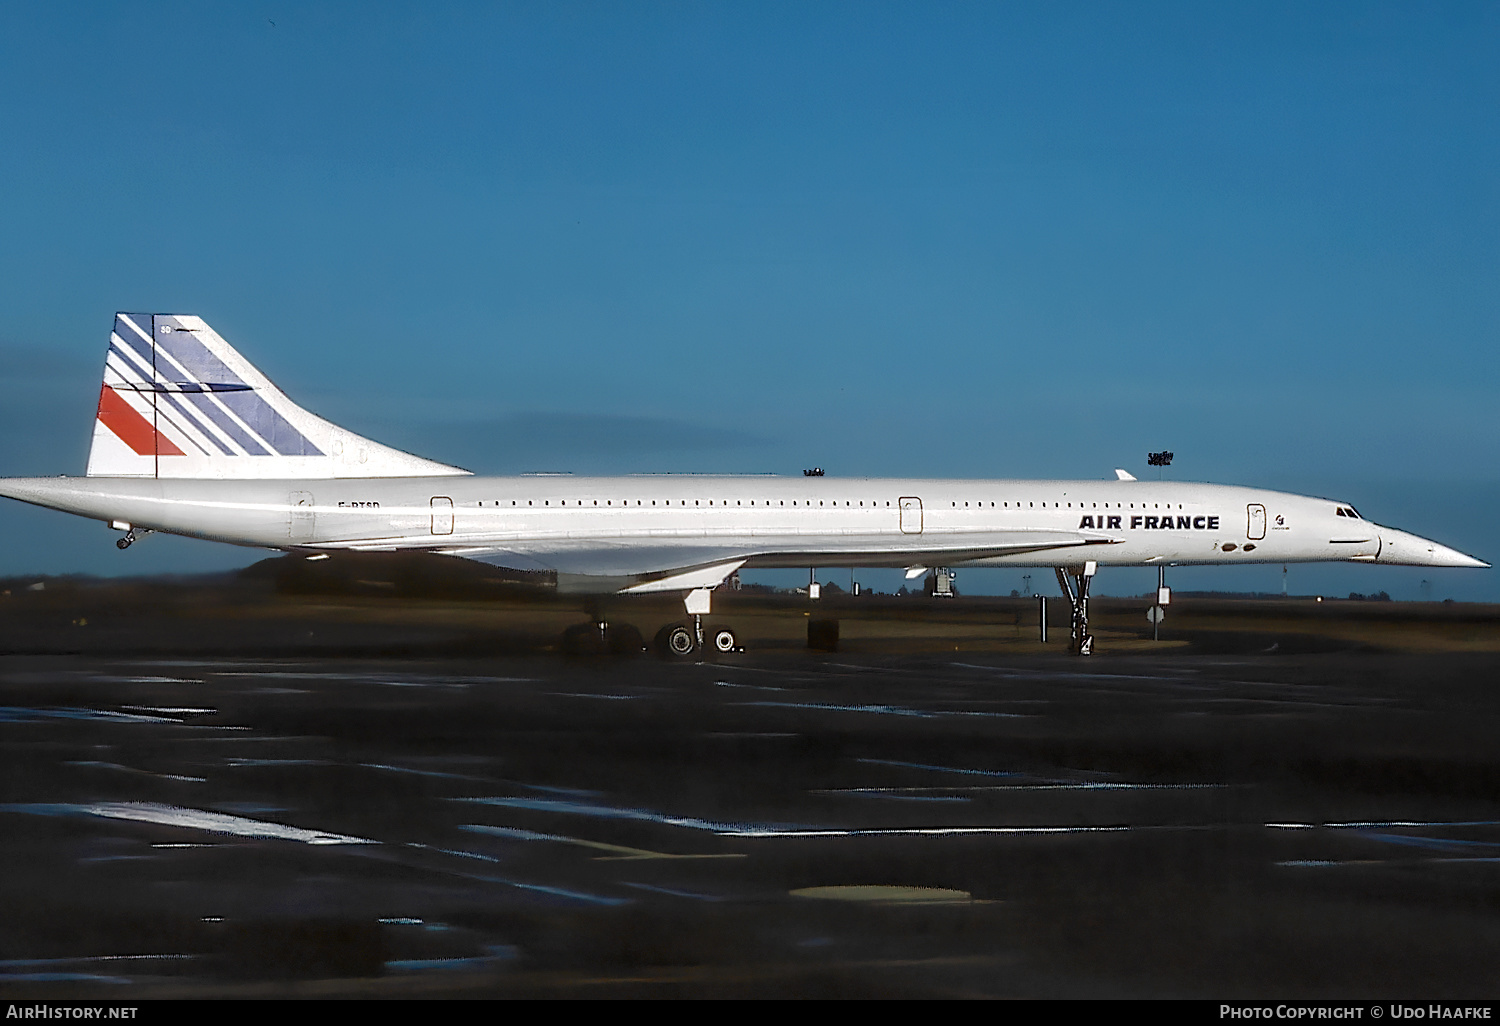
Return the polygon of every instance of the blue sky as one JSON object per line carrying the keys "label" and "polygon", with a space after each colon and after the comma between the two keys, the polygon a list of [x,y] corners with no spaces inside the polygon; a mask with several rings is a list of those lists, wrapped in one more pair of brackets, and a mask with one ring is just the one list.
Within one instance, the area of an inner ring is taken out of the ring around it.
{"label": "blue sky", "polygon": [[[117,308],[199,313],[310,409],[381,440],[483,472],[797,471],[815,463],[847,476],[1100,477],[1119,465],[1143,474],[1148,449],[1175,450],[1174,476],[1339,496],[1374,517],[1495,560],[1490,511],[1500,505],[1500,417],[1492,400],[1500,366],[1500,8],[1493,4],[920,3],[8,4],[0,8],[0,343],[2,474],[81,473],[109,321]],[[242,566],[263,553],[161,538],[120,555],[99,525],[6,502],[0,506],[0,572],[142,573]],[[1292,568],[1292,590],[1419,592],[1420,572],[1366,567]],[[1279,570],[1180,571],[1181,587],[1279,588]],[[1500,600],[1500,574],[1448,571],[1434,578],[1433,596]],[[970,574],[976,591],[1019,586],[1019,573]],[[1148,583],[1122,573],[1102,591],[1137,592]]]}

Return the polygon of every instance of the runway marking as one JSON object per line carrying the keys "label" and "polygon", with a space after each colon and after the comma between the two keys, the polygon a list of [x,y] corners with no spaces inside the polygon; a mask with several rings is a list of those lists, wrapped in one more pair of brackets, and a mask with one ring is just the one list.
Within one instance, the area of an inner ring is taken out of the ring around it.
{"label": "runway marking", "polygon": [[788,827],[717,823],[690,817],[673,817],[645,810],[546,800],[493,797],[459,797],[451,800],[534,810],[653,822],[709,831],[723,836],[764,838],[885,836],[1040,835],[1053,834],[1121,832],[1136,829],[1128,825],[1100,826],[971,827],[871,828],[842,829],[809,827]]}
{"label": "runway marking", "polygon": [[647,696],[637,695],[605,694],[595,693],[560,693],[552,692],[544,694],[550,697],[569,697],[618,701],[627,700],[634,700]]}
{"label": "runway marking", "polygon": [[565,787],[522,783],[521,786],[530,790],[581,797],[595,797],[601,795],[603,792],[588,789],[572,788]]}
{"label": "runway marking", "polygon": [[1076,833],[1102,833],[1125,832],[1136,828],[1129,826],[1038,826],[1034,827],[950,827],[839,829],[811,829],[779,830],[766,828],[724,831],[725,836],[754,837],[806,837],[904,836],[987,835],[1046,835]]}
{"label": "runway marking", "polygon": [[827,703],[805,703],[766,701],[731,703],[737,706],[760,707],[773,707],[857,712],[906,716],[918,718],[937,718],[945,716],[960,716],[994,718],[1032,718],[1032,714],[971,711],[967,710],[936,710],[926,711],[891,705],[850,705]]}
{"label": "runway marking", "polygon": [[167,717],[93,709],[63,708],[50,708],[0,707],[0,722],[24,722],[46,719],[92,720],[119,723],[162,723],[183,726],[183,720]]}
{"label": "runway marking", "polygon": [[422,770],[385,764],[359,763],[360,768],[437,778],[485,782],[489,782],[490,778],[438,771]]}
{"label": "runway marking", "polygon": [[997,771],[950,767],[901,761],[869,758],[858,758],[854,761],[865,764],[889,766],[901,768],[917,769],[971,775],[995,777],[1012,777],[1029,775],[1016,771]]}
{"label": "runway marking", "polygon": [[469,874],[461,874],[476,881],[499,884],[515,888],[595,905],[616,906],[630,904],[632,900],[623,898],[612,898],[574,891],[563,888],[512,880],[504,878]]}
{"label": "runway marking", "polygon": [[481,968],[518,957],[513,948],[510,954],[492,954],[483,956],[424,959],[392,960],[384,963],[385,969],[398,972],[445,971],[468,970]]}
{"label": "runway marking", "polygon": [[155,858],[155,855],[112,855],[108,856],[95,856],[81,857],[77,860],[79,864],[85,864],[130,861],[148,861]]}
{"label": "runway marking", "polygon": [[211,715],[216,714],[218,710],[213,708],[193,707],[159,707],[126,705],[121,708],[142,712],[181,715]]}
{"label": "runway marking", "polygon": [[161,773],[136,768],[114,763],[92,760],[66,761],[64,765],[109,769],[140,775],[181,782],[206,783],[208,778],[193,776]]}
{"label": "runway marking", "polygon": [[923,795],[899,793],[908,790],[952,790],[950,789],[910,789],[888,788],[844,788],[842,789],[813,789],[809,793],[814,794],[895,800],[899,801],[928,802],[969,803],[973,799],[958,796]]}
{"label": "runway marking", "polygon": [[1428,862],[1441,863],[1469,863],[1473,862],[1482,863],[1500,863],[1500,857],[1452,857],[1448,858],[1435,858],[1427,860]]}
{"label": "runway marking", "polygon": [[476,852],[471,852],[459,849],[450,849],[432,846],[410,841],[408,847],[424,850],[436,851],[441,854],[493,863],[500,863],[502,860],[494,856]]}
{"label": "runway marking", "polygon": [[1168,784],[1103,781],[1070,781],[1065,779],[1040,777],[1020,771],[993,771],[867,758],[857,758],[858,763],[1000,778],[1031,777],[1037,782],[1008,785],[992,785],[983,787],[947,788],[870,788],[828,789],[832,791],[891,791],[946,790],[1111,790],[1193,789],[1209,789],[1227,786],[1215,783],[1172,783]]}
{"label": "runway marking", "polygon": [[78,811],[99,817],[177,827],[256,838],[291,840],[314,845],[375,844],[380,842],[357,837],[295,827],[220,813],[151,803],[113,802],[75,806]]}
{"label": "runway marking", "polygon": [[315,759],[286,759],[229,757],[224,760],[225,765],[238,768],[257,767],[292,766],[325,766],[334,764],[327,760]]}
{"label": "runway marking", "polygon": [[743,853],[685,854],[666,853],[617,845],[560,835],[540,833],[519,828],[473,824],[465,824],[458,827],[462,830],[519,840],[560,842],[613,853],[601,860],[705,859],[741,858],[746,857]]}
{"label": "runway marking", "polygon": [[0,960],[0,969],[21,968],[31,968],[52,965],[61,965],[100,962],[194,960],[198,955],[173,953],[171,954],[144,954],[66,957],[53,958],[17,959]]}
{"label": "runway marking", "polygon": [[1267,828],[1292,830],[1309,829],[1359,829],[1405,827],[1454,826],[1500,826],[1500,820],[1495,821],[1358,821],[1313,823],[1295,822],[1268,822],[1263,825]]}
{"label": "runway marking", "polygon": [[627,881],[621,881],[623,886],[671,896],[687,898],[713,903],[721,902],[726,899],[719,896],[679,890],[637,882]]}
{"label": "runway marking", "polygon": [[[418,867],[427,871],[447,874],[481,882],[498,884],[519,889],[537,892],[591,904],[614,906],[631,903],[629,899],[605,897],[546,885],[530,883],[506,878],[463,872],[449,868],[418,865]],[[476,853],[439,848],[417,842],[407,842],[406,847],[411,849],[461,857],[495,863],[502,861],[494,857]]]}
{"label": "runway marking", "polygon": [[1394,844],[1442,850],[1461,850],[1472,847],[1500,847],[1500,843],[1457,839],[1420,837],[1374,832],[1361,832],[1363,838]]}
{"label": "runway marking", "polygon": [[719,680],[714,682],[715,686],[779,692],[785,692],[791,689],[766,685],[757,685]]}
{"label": "runway marking", "polygon": [[551,799],[516,798],[506,797],[455,797],[447,800],[548,812],[662,823],[668,825],[704,830],[716,833],[730,833],[740,829],[740,825],[719,823],[688,817],[674,817],[644,809],[624,808]]}
{"label": "runway marking", "polygon": [[206,848],[218,847],[218,844],[198,842],[197,843],[187,842],[182,842],[180,843],[154,843],[150,846],[154,849],[183,849]]}
{"label": "runway marking", "polygon": [[[1214,784],[1153,784],[1098,782],[1068,783],[1045,781],[1034,783],[937,787],[880,787],[817,789],[810,792],[816,794],[848,794],[856,796],[898,796],[904,793],[956,791],[971,792],[1003,792],[1069,790],[1099,790],[1104,791],[1217,789],[1228,785]],[[930,798],[925,800],[967,801],[967,798]]]}

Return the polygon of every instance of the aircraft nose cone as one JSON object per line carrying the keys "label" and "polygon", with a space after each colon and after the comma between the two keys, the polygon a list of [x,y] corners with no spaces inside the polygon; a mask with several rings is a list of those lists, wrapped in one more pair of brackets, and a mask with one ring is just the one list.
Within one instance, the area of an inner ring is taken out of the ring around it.
{"label": "aircraft nose cone", "polygon": [[1438,565],[1477,568],[1489,568],[1491,564],[1465,554],[1453,549],[1442,546],[1436,546],[1436,556],[1443,561]]}
{"label": "aircraft nose cone", "polygon": [[1490,564],[1439,543],[1405,532],[1387,528],[1381,528],[1382,546],[1376,562],[1402,565],[1444,567],[1488,568]]}

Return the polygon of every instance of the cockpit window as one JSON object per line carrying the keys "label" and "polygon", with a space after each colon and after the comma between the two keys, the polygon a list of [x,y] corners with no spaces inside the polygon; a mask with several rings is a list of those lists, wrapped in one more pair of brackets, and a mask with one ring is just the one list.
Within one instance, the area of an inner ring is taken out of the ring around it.
{"label": "cockpit window", "polygon": [[1352,507],[1347,507],[1347,512],[1350,517],[1357,519],[1362,519],[1359,513]]}
{"label": "cockpit window", "polygon": [[1341,507],[1336,508],[1337,515],[1357,519],[1362,519],[1356,510],[1352,507]]}
{"label": "cockpit window", "polygon": [[1347,513],[1343,507],[1336,507],[1336,515],[1343,516],[1347,516]]}

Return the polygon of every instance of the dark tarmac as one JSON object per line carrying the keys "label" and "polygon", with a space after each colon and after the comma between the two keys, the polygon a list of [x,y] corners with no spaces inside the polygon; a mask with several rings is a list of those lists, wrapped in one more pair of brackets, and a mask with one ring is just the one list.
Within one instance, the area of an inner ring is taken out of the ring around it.
{"label": "dark tarmac", "polygon": [[[1135,610],[1102,656],[1077,660],[980,600],[868,614],[842,606],[840,652],[809,652],[797,644],[807,606],[788,600],[740,609],[764,644],[716,662],[666,663],[654,657],[567,659],[549,649],[579,608],[547,602],[471,603],[188,590],[167,584],[73,590],[55,583],[48,592],[6,595],[0,613],[0,996],[17,997],[1494,997],[1500,957],[1500,702],[1492,611],[1447,610],[1448,629],[1392,608],[1339,618],[1202,606],[1200,629],[1151,645]],[[1381,649],[1369,637],[1429,640]]]}

